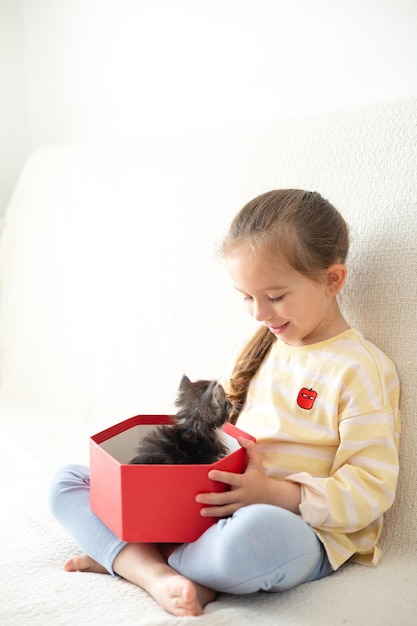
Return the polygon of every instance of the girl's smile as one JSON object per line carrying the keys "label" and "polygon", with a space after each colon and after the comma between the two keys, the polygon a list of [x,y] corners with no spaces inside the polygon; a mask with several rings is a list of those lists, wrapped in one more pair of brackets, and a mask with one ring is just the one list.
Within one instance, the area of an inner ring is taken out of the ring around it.
{"label": "girl's smile", "polygon": [[277,327],[267,324],[268,327],[271,331],[272,332],[277,335],[283,334],[287,328],[289,324],[289,322],[287,322]]}

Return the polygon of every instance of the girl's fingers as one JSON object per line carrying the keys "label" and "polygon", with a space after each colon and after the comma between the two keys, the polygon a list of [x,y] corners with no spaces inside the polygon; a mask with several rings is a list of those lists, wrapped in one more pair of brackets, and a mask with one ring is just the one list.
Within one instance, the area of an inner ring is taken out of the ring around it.
{"label": "girl's fingers", "polygon": [[249,461],[248,466],[252,469],[258,469],[263,470],[262,456],[260,452],[258,447],[254,441],[240,437],[239,436],[238,441],[241,447],[245,449],[248,456]]}
{"label": "girl's fingers", "polygon": [[230,504],[232,505],[227,505],[219,507],[212,506],[205,508],[201,508],[200,514],[204,517],[210,517],[223,518],[231,516],[239,507],[235,504]]}
{"label": "girl's fingers", "polygon": [[235,487],[240,485],[241,479],[241,474],[237,474],[229,472],[218,470],[209,470],[208,477],[212,480],[216,481]]}
{"label": "girl's fingers", "polygon": [[198,494],[195,498],[196,502],[211,505],[219,506],[223,506],[226,504],[230,504],[230,502],[234,501],[234,497],[232,496],[230,491],[226,491],[228,492]]}

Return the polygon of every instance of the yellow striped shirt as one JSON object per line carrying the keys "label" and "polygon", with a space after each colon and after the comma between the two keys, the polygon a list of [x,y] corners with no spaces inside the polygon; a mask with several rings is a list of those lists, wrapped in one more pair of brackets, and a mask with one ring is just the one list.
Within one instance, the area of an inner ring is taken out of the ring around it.
{"label": "yellow striped shirt", "polygon": [[399,467],[398,450],[400,427],[398,404],[399,398],[399,383],[395,368],[389,358],[353,328],[335,337],[310,346],[292,347],[277,339],[250,384],[246,403],[236,424],[243,430],[255,436],[262,452],[266,474],[279,480],[289,480],[300,484],[302,497],[300,512],[303,519],[313,528],[322,542],[334,570],[349,559],[366,564],[377,564],[381,553],[378,542],[382,528],[383,514],[391,505],[394,499]]}

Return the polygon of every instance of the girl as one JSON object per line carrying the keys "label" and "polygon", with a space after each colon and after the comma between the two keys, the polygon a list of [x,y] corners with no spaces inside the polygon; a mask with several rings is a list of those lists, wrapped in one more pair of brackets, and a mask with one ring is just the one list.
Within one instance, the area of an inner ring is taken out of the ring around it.
{"label": "girl", "polygon": [[67,561],[64,569],[108,573],[126,578],[149,592],[166,610],[176,615],[199,615],[218,592],[245,594],[262,590],[277,592],[330,574],[349,560],[375,566],[381,555],[379,544],[383,514],[393,503],[398,474],[399,384],[394,366],[384,354],[349,325],[341,314],[336,297],[344,285],[347,272],[345,262],[348,250],[348,228],[338,211],[317,193],[294,190],[276,190],[253,199],[237,214],[221,249],[236,290],[241,293],[250,314],[262,325],[238,358],[228,389],[238,426],[257,437],[257,443],[240,440],[250,459],[244,475],[212,470],[209,477],[231,486],[227,492],[199,494],[195,499],[204,505],[200,514],[218,519],[196,542],[177,546],[123,543],[90,511],[88,468],[68,465],[56,474],[51,491],[51,510],[86,552]]}

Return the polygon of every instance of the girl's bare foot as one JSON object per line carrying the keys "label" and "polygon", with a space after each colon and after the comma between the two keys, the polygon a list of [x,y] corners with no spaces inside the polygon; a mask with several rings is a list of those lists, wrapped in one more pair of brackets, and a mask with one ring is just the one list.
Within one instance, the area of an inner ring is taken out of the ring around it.
{"label": "girl's bare foot", "polygon": [[[169,566],[159,550],[154,545],[128,544],[118,555],[113,564],[115,571],[124,578],[146,590],[165,610],[176,616],[197,616],[202,614],[205,606],[216,599],[217,592],[193,582],[179,574]],[[78,571],[106,574],[109,572],[105,568],[86,554],[81,554],[69,558],[64,565],[64,569],[69,572]]]}
{"label": "girl's bare foot", "polygon": [[72,557],[65,562],[64,566],[64,570],[68,572],[78,571],[99,573],[104,574],[110,573],[103,567],[98,563],[86,554],[80,554]]}
{"label": "girl's bare foot", "polygon": [[149,586],[147,590],[160,605],[166,610],[176,616],[197,616],[203,614],[203,610],[206,605],[215,599],[217,594],[212,590],[197,584],[172,571],[160,576]]}
{"label": "girl's bare foot", "polygon": [[146,591],[167,611],[177,616],[194,616],[201,615],[205,606],[216,598],[216,592],[191,581],[178,573],[169,566],[158,548],[152,544],[129,543],[119,552],[113,563],[114,571],[124,578],[134,583]]}

